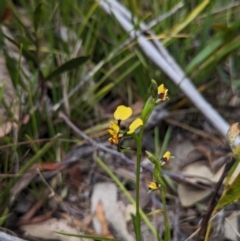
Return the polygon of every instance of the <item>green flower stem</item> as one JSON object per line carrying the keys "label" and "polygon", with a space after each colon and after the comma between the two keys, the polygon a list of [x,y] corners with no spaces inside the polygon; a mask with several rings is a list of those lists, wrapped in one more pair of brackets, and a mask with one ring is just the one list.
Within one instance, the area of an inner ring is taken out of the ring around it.
{"label": "green flower stem", "polygon": [[[132,196],[126,189],[119,179],[117,177],[109,168],[100,158],[94,155],[93,157],[94,159],[103,169],[109,176],[117,185],[122,191],[131,203],[136,206],[136,202],[134,198]],[[139,212],[141,216],[141,217],[145,222],[148,227],[153,234],[156,239],[158,239],[158,234],[156,230],[150,221],[145,213],[139,207]]]}
{"label": "green flower stem", "polygon": [[164,183],[164,185],[161,184],[162,188],[162,190],[160,187],[160,191],[163,207],[163,213],[164,219],[165,233],[164,240],[166,241],[170,241],[170,227],[168,218],[167,213],[166,196],[166,187],[164,182],[162,179],[162,183]]}
{"label": "green flower stem", "polygon": [[154,160],[154,157],[152,160],[154,163],[154,170],[153,172],[155,181],[161,185],[160,190],[159,188],[160,192],[163,206],[163,213],[164,221],[165,231],[164,240],[166,241],[170,241],[170,227],[168,218],[167,213],[166,196],[167,191],[166,189],[166,185],[164,181],[161,177],[161,165],[159,161],[160,160]]}
{"label": "green flower stem", "polygon": [[137,146],[137,156],[136,175],[136,224],[136,237],[137,241],[141,241],[141,224],[140,211],[139,213],[140,207],[140,183],[141,165],[142,147],[142,140],[143,136],[144,126],[142,126],[140,130],[139,136],[138,137],[135,133],[131,136],[133,136],[136,142]]}

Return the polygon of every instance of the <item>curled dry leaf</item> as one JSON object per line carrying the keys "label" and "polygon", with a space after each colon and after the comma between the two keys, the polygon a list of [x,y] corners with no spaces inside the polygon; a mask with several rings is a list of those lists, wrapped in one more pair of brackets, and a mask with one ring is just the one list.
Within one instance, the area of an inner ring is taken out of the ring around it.
{"label": "curled dry leaf", "polygon": [[[218,172],[214,174],[211,170],[210,168],[205,161],[197,161],[199,162],[195,162],[188,165],[182,170],[182,174],[186,175],[187,176],[191,175],[192,176],[187,178],[189,185],[185,184],[178,184],[178,195],[182,206],[187,207],[194,205],[197,202],[205,198],[211,194],[212,192],[212,187],[211,189],[212,184],[217,182],[221,176],[222,173],[224,169],[224,167],[220,168]],[[196,183],[202,183],[205,187],[206,185],[206,189],[203,189],[197,188],[191,185],[191,183],[195,184]]]}

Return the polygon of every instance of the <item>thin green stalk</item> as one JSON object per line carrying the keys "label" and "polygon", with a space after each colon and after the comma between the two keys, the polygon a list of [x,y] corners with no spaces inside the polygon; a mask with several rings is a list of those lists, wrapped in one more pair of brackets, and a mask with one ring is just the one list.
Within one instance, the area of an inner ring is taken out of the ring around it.
{"label": "thin green stalk", "polygon": [[165,231],[164,240],[166,241],[170,241],[170,227],[167,213],[166,196],[166,187],[164,181],[162,181],[161,186],[162,184],[160,191],[163,207],[163,211],[164,221]]}
{"label": "thin green stalk", "polygon": [[27,88],[29,100],[29,104],[31,111],[31,116],[32,128],[35,140],[36,138],[37,140],[39,136],[38,133],[38,128],[36,118],[35,111],[32,110],[34,110],[34,106],[32,97],[33,97],[31,92],[31,88],[30,86]]}
{"label": "thin green stalk", "polygon": [[155,181],[159,184],[160,184],[160,192],[163,205],[163,212],[165,231],[164,240],[166,241],[170,241],[170,227],[168,218],[167,214],[166,195],[167,191],[166,189],[166,185],[164,181],[161,176],[162,175],[161,170],[161,165],[159,161],[155,156],[151,155],[149,155],[151,153],[148,153],[148,157],[151,159],[148,159],[154,163],[154,168],[153,173]]}
{"label": "thin green stalk", "polygon": [[[98,163],[109,176],[117,185],[120,189],[125,195],[132,204],[136,206],[136,201],[132,196],[126,189],[119,179],[116,176],[109,168],[99,157],[95,156],[94,155],[94,160]],[[145,222],[148,227],[153,234],[156,239],[158,239],[158,234],[156,230],[150,221],[145,213],[139,208],[139,212],[141,216],[141,217]]]}
{"label": "thin green stalk", "polygon": [[137,156],[136,175],[136,221],[136,237],[137,241],[141,241],[141,224],[140,211],[139,213],[140,207],[140,179],[141,165],[142,147],[142,140],[144,128],[144,126],[142,126],[140,130],[139,137],[135,134],[133,136],[136,142],[137,146]]}

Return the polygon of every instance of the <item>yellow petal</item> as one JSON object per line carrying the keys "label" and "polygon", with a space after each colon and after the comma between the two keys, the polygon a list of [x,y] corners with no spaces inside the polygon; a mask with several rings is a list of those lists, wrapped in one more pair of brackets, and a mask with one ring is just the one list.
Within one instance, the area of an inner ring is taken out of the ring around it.
{"label": "yellow petal", "polygon": [[127,134],[131,134],[135,132],[136,129],[143,125],[143,122],[141,118],[138,118],[136,119],[130,124],[129,129],[127,133]]}
{"label": "yellow petal", "polygon": [[114,136],[118,134],[120,129],[119,125],[115,124],[117,123],[111,122],[109,127],[108,130],[109,134],[112,136]]}
{"label": "yellow petal", "polygon": [[123,106],[125,105],[120,105],[120,107],[119,105],[114,113],[114,118],[117,120],[121,120],[123,121],[129,118],[132,114],[132,109],[129,107]]}
{"label": "yellow petal", "polygon": [[166,88],[165,87],[162,83],[158,88],[158,98],[156,102],[158,103],[158,102],[167,100],[168,98],[167,93],[168,95],[168,89]]}
{"label": "yellow petal", "polygon": [[162,163],[167,163],[169,161],[171,153],[168,151],[166,152],[165,153],[161,159]]}
{"label": "yellow petal", "polygon": [[153,191],[159,189],[160,188],[160,184],[159,184],[156,182],[150,182],[148,185],[148,187],[149,191]]}

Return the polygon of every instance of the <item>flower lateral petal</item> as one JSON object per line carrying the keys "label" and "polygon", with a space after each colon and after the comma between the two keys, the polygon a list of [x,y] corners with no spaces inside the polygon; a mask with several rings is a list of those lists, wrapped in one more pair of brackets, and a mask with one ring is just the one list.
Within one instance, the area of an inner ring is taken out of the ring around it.
{"label": "flower lateral petal", "polygon": [[127,133],[127,134],[131,134],[135,132],[136,130],[137,129],[144,124],[143,123],[143,122],[141,118],[138,118],[136,119],[130,124],[129,129]]}
{"label": "flower lateral petal", "polygon": [[132,109],[129,107],[123,106],[125,105],[120,105],[120,107],[119,105],[114,113],[114,117],[117,121],[121,120],[122,121],[127,120],[132,114]]}
{"label": "flower lateral petal", "polygon": [[168,100],[168,95],[167,97],[168,91],[167,87],[166,89],[164,85],[165,84],[161,84],[158,88],[158,98],[156,102],[156,103],[161,102],[167,100]]}
{"label": "flower lateral petal", "polygon": [[117,123],[111,122],[109,128],[108,129],[108,133],[112,136],[114,136],[118,134],[120,130],[120,129],[119,125],[115,124]]}

